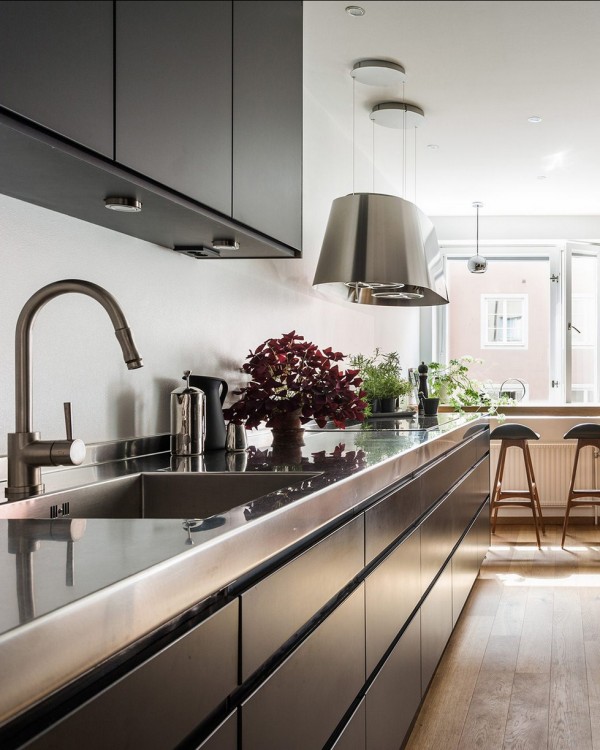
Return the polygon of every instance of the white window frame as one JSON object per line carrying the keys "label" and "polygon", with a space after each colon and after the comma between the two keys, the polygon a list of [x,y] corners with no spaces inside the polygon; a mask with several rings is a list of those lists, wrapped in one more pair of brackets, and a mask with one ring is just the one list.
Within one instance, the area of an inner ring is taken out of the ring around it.
{"label": "white window frame", "polygon": [[[481,349],[517,349],[521,350],[528,349],[528,328],[529,324],[528,309],[528,294],[512,294],[508,293],[503,295],[485,294],[481,294]],[[522,303],[522,340],[517,342],[513,341],[489,341],[488,336],[489,331],[488,318],[488,302],[491,300],[520,300]]]}
{"label": "white window frame", "polygon": [[[564,271],[562,260],[567,243],[563,240],[545,241],[534,240],[526,242],[483,243],[479,253],[492,260],[509,260],[516,255],[520,259],[549,259],[551,280],[557,282],[550,285],[551,314],[550,327],[550,374],[551,384],[548,403],[566,403],[567,379],[564,366],[565,330],[564,325],[565,307],[563,287]],[[430,308],[424,307],[420,308],[421,319],[420,358],[426,361],[437,361],[443,363],[448,362],[448,315],[447,306],[442,305]],[[475,244],[456,241],[447,241],[440,244],[445,270],[448,259],[467,261],[475,252]]]}

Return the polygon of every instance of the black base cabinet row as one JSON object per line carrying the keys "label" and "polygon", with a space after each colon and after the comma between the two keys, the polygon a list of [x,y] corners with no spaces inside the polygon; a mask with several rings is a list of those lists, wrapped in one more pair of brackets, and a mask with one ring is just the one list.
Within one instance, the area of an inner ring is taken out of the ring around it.
{"label": "black base cabinet row", "polygon": [[[383,497],[283,565],[268,573],[210,616],[192,627],[28,742],[5,744],[7,748],[86,750],[138,748],[197,750],[399,750],[411,725],[489,547],[489,433],[487,426],[399,488],[392,487]],[[102,732],[90,732],[90,726],[102,726]]]}

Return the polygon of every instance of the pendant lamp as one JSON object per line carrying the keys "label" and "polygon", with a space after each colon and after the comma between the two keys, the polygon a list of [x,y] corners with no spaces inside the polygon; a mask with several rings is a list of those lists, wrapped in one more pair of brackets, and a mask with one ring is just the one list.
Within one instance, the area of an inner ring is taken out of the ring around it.
{"label": "pendant lamp", "polygon": [[479,208],[484,206],[482,202],[475,202],[471,205],[476,208],[476,255],[469,258],[467,263],[468,269],[471,273],[481,274],[486,272],[488,263],[486,258],[479,254]]}
{"label": "pendant lamp", "polygon": [[[433,224],[414,204],[400,197],[375,193],[353,193],[333,201],[313,284],[323,286],[345,300],[360,304],[388,306],[430,306],[448,303],[442,260]],[[407,114],[423,118],[423,112],[417,107],[394,101],[375,106],[370,119],[390,127],[407,127]],[[365,60],[356,64],[352,72],[353,79],[376,85],[388,85],[394,69],[388,61]],[[392,110],[402,110],[401,126],[396,116],[393,124],[389,124]],[[404,80],[404,69],[398,66],[399,80]],[[381,78],[376,74],[379,65],[382,73]]]}

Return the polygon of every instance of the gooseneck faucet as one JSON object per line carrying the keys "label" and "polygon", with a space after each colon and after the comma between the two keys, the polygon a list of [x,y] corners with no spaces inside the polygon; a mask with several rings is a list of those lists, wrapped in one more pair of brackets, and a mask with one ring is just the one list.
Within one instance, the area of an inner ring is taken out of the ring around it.
{"label": "gooseneck faucet", "polygon": [[104,307],[110,318],[123,353],[123,357],[128,369],[137,369],[144,365],[136,348],[126,319],[116,299],[102,287],[87,281],[71,279],[53,282],[37,291],[25,304],[18,318],[15,337],[15,394],[16,432],[8,434],[8,482],[5,494],[9,500],[23,499],[43,493],[41,466],[79,465],[85,459],[85,445],[80,439],[72,439],[70,417],[66,408],[67,440],[41,440],[39,433],[32,430],[31,332],[36,314],[49,300],[66,293],[80,293],[91,297]]}

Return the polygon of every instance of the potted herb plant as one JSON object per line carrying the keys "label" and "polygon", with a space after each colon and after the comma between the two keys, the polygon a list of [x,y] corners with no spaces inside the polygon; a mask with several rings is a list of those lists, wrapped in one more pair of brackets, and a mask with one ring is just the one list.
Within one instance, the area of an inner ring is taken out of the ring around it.
{"label": "potted herb plant", "polygon": [[491,414],[497,413],[497,407],[501,404],[507,405],[515,402],[512,398],[505,396],[494,398],[488,393],[480,382],[472,378],[469,373],[469,366],[474,363],[481,364],[482,360],[466,355],[450,360],[447,365],[436,362],[431,362],[428,367],[428,389],[430,397],[437,397],[441,403],[449,404],[459,411],[468,406],[485,407],[486,411]]}
{"label": "potted herb plant", "polygon": [[314,419],[321,428],[331,419],[338,428],[345,428],[347,420],[363,421],[365,408],[364,394],[358,369],[341,370],[339,364],[346,356],[328,347],[322,350],[293,331],[278,338],[267,339],[248,355],[241,369],[250,376],[250,383],[234,392],[240,399],[224,411],[225,418],[237,423],[245,422],[247,428],[257,427],[263,422],[273,430],[273,445],[279,443],[303,445],[303,424]]}
{"label": "potted herb plant", "polygon": [[372,413],[382,412],[391,413],[398,409],[398,399],[409,394],[412,388],[408,380],[402,377],[402,370],[397,352],[383,353],[377,348],[371,357],[361,354],[355,355],[350,358],[351,365],[358,369],[366,399],[369,404]]}

